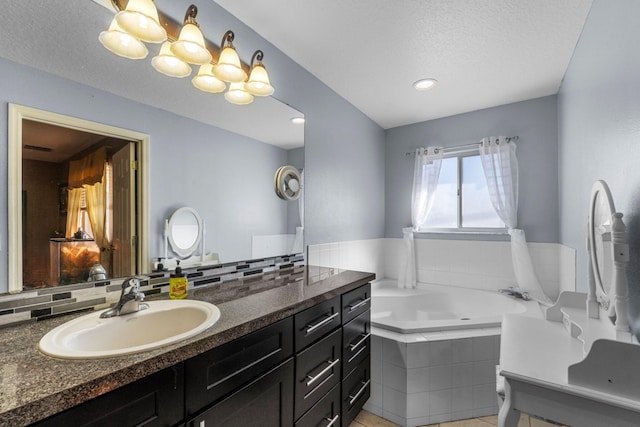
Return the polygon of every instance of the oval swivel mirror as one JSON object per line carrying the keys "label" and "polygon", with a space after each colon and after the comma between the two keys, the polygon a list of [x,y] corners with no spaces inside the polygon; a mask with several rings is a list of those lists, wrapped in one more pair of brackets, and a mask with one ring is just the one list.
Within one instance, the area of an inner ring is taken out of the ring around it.
{"label": "oval swivel mirror", "polygon": [[203,223],[201,218],[195,209],[188,207],[183,207],[176,210],[169,219],[167,232],[169,242],[173,251],[179,256],[184,257],[189,257],[194,253],[202,238],[203,230]]}
{"label": "oval swivel mirror", "polygon": [[626,228],[622,220],[622,213],[616,212],[611,193],[605,181],[600,180],[595,182],[592,188],[589,210],[587,245],[589,270],[589,292],[587,306],[589,317],[594,318],[600,318],[600,308],[609,317],[618,331],[628,331],[627,306],[628,292],[626,274],[626,267],[629,257],[626,233]]}

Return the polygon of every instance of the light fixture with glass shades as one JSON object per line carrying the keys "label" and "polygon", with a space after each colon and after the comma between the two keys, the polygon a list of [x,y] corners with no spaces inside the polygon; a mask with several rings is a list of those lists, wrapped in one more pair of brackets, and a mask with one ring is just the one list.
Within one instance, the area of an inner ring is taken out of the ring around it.
{"label": "light fixture with glass shades", "polygon": [[234,104],[241,105],[246,105],[252,103],[254,99],[254,96],[246,91],[244,82],[235,82],[231,83],[228,91],[224,95],[226,100]]}
{"label": "light fixture with glass shades", "polygon": [[245,90],[251,94],[257,96],[269,96],[274,92],[274,88],[271,86],[266,69],[262,63],[263,53],[261,50],[257,50],[254,54],[251,61],[251,69],[249,78],[245,85]]}
{"label": "light fixture with glass shades", "polygon": [[209,63],[200,66],[198,73],[192,80],[192,84],[198,89],[202,91],[213,93],[218,93],[224,91],[226,88],[226,83],[216,77],[213,73],[213,64]]}
{"label": "light fixture with glass shades", "polygon": [[192,70],[189,64],[174,55],[173,51],[171,48],[173,43],[169,41],[164,42],[158,55],[152,58],[152,66],[159,72],[171,77],[183,78],[191,74]]}
{"label": "light fixture with glass shades", "polygon": [[204,37],[195,19],[197,12],[197,6],[190,5],[185,15],[184,21],[184,25],[180,32],[178,39],[171,46],[171,50],[175,56],[188,63],[199,65],[207,64],[212,61],[212,56],[205,47]]}
{"label": "light fixture with glass shades", "polygon": [[115,19],[120,27],[125,31],[142,41],[154,43],[161,43],[167,39],[167,33],[159,21],[158,12],[152,0],[129,0],[126,7],[115,15]]}
{"label": "light fixture with glass shades", "polygon": [[108,30],[102,31],[99,36],[99,40],[103,45],[106,48],[117,55],[131,59],[144,59],[148,54],[148,50],[143,42],[120,28],[115,18],[114,18]]}
{"label": "light fixture with glass shades", "polygon": [[111,0],[117,12],[108,29],[100,33],[99,39],[105,48],[117,55],[131,59],[143,59],[149,54],[144,42],[162,43],[159,53],[151,59],[152,66],[159,72],[168,76],[182,78],[192,74],[191,64],[199,66],[198,73],[192,78],[192,83],[195,88],[208,93],[218,93],[226,91],[224,95],[226,100],[234,104],[243,105],[252,103],[255,96],[271,96],[274,90],[262,60],[264,55],[261,50],[255,51],[249,65],[241,60],[233,44],[235,36],[232,30],[225,31],[219,47],[205,39],[196,18],[199,9],[194,5],[190,5],[185,14],[182,25],[155,8],[153,0]]}
{"label": "light fixture with glass shades", "polygon": [[217,63],[213,67],[213,71],[216,76],[223,81],[235,83],[244,82],[247,78],[247,74],[242,68],[239,57],[233,45],[234,35],[233,31],[227,31],[222,38],[221,45],[222,52],[221,52]]}

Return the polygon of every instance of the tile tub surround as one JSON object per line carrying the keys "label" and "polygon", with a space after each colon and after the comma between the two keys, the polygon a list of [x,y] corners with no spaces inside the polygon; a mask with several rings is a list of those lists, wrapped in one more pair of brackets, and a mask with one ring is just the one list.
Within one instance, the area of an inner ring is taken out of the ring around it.
{"label": "tile tub surround", "polygon": [[0,425],[8,427],[25,425],[47,417],[185,360],[367,283],[374,279],[375,274],[308,266],[290,268],[285,271],[276,271],[262,275],[250,276],[217,286],[203,286],[190,291],[189,298],[215,303],[221,309],[221,318],[213,327],[194,337],[163,348],[122,357],[94,360],[65,360],[52,358],[39,353],[37,345],[42,336],[55,327],[77,316],[73,314],[36,322],[14,325],[0,330]]}
{"label": "tile tub surround", "polygon": [[[0,326],[41,320],[63,314],[106,307],[118,301],[124,278],[94,282],[90,282],[31,290],[11,295],[0,295]],[[272,257],[183,269],[189,280],[189,290],[213,284],[218,285],[250,276],[279,271],[285,271],[290,268],[304,265],[304,258],[301,253],[296,255]],[[141,290],[148,296],[163,293],[168,293],[169,271],[148,273],[149,280],[141,282]]]}
{"label": "tile tub surround", "polygon": [[[415,238],[417,277],[419,282],[495,290],[516,284],[512,265],[510,241],[452,240],[426,238]],[[309,245],[307,259],[310,264],[331,267],[375,272],[378,278],[397,279],[403,239],[385,238]],[[563,290],[575,291],[575,262],[576,250],[556,243],[529,243],[528,245],[537,277],[547,293],[553,299]]]}
{"label": "tile tub surround", "polygon": [[499,361],[500,328],[492,328],[472,330],[400,335],[372,327],[372,380],[371,397],[363,409],[403,426],[417,426],[497,414],[498,409],[496,395],[495,367]]}

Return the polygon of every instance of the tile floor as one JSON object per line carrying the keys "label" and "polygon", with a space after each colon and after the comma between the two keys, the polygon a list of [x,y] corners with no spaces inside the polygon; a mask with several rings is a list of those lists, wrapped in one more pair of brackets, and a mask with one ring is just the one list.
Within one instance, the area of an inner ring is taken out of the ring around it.
{"label": "tile floor", "polygon": [[[479,418],[448,422],[426,426],[423,427],[494,427],[498,425],[497,416],[488,416]],[[368,412],[363,410],[358,415],[349,427],[398,427],[398,425]],[[518,427],[558,427],[558,425],[546,422],[523,414],[519,422]]]}

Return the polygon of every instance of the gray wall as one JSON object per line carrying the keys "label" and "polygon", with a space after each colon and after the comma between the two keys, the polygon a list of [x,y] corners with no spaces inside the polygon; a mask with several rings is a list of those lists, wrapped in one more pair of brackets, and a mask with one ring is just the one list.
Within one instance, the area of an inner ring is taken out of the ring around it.
{"label": "gray wall", "polygon": [[229,28],[233,28],[237,40],[244,46],[259,46],[264,52],[266,65],[276,91],[277,98],[304,113],[305,117],[305,244],[327,243],[348,240],[379,238],[384,236],[385,193],[384,130],[300,66],[217,5],[212,2],[199,8],[204,17],[205,8],[212,7],[215,13],[212,19],[227,23]]}
{"label": "gray wall", "polygon": [[640,30],[637,19],[640,14],[640,3],[636,0],[595,0],[559,93],[559,162],[560,238],[562,243],[577,249],[577,288],[586,291],[586,275],[585,224],[591,187],[595,180],[604,179],[610,187],[617,210],[623,212],[629,235],[631,262],[628,277],[632,299],[631,310],[632,318],[637,318],[640,310],[640,169],[638,165],[640,157]]}
{"label": "gray wall", "polygon": [[[251,153],[252,158],[266,158],[274,161],[265,183],[271,190],[274,170],[286,162],[286,152],[267,146],[249,150],[255,141],[237,137],[213,127],[76,83],[0,59],[0,113],[4,119],[0,120],[0,176],[7,178],[7,103],[13,102],[151,134],[151,230],[158,232],[162,220],[176,207],[187,204],[212,217],[207,223],[224,224],[215,233],[223,233],[234,222],[260,229],[270,218],[255,199],[254,209],[233,210],[232,202],[220,200],[220,189],[230,184],[230,176],[251,169],[251,161],[231,172],[218,151],[212,149],[210,144],[217,144],[222,149]],[[258,46],[265,52],[265,60],[279,99],[304,113],[306,120],[305,128],[306,226],[305,242],[310,244],[382,237],[384,233],[384,131],[377,125],[304,69],[212,1],[199,7],[201,13],[226,28],[232,28],[243,46]],[[7,186],[0,186],[0,292],[6,288],[7,275]],[[150,246],[150,255],[160,254],[160,239],[153,233]],[[193,189],[192,183],[201,183],[206,189],[206,197]],[[215,170],[228,172],[226,180],[210,175]],[[287,210],[282,203],[268,209]],[[184,13],[182,6],[166,3],[171,7],[180,8],[179,16]],[[223,236],[207,234],[207,241]],[[215,135],[222,135],[221,141],[214,142]],[[235,197],[242,198],[247,195],[237,192]],[[213,227],[207,226],[208,233],[214,233]]]}
{"label": "gray wall", "polygon": [[[432,146],[448,147],[476,142],[483,137],[492,135],[519,136],[517,143],[517,154],[519,166],[519,198],[518,221],[519,227],[525,230],[528,240],[532,242],[558,242],[559,235],[557,179],[558,175],[557,152],[557,112],[555,95],[536,99],[395,128],[387,131],[386,144],[386,202],[385,237],[402,237],[401,229],[411,225],[410,208],[414,158],[404,155],[419,147]],[[465,238],[476,238],[466,234]]]}

